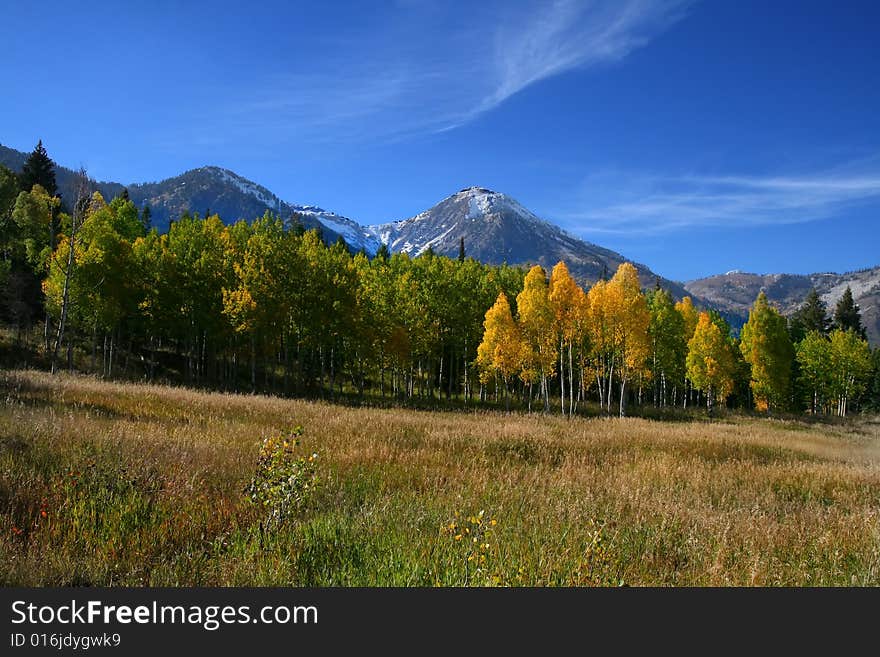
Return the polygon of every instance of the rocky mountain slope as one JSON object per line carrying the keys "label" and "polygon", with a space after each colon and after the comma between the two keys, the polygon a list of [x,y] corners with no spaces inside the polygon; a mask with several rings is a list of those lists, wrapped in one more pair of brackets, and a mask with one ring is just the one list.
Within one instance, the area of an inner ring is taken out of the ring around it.
{"label": "rocky mountain slope", "polygon": [[[507,195],[479,187],[468,187],[412,218],[368,227],[375,236],[393,251],[407,252],[415,257],[430,248],[437,254],[455,257],[459,254],[460,240],[464,238],[466,254],[483,262],[531,265],[540,263],[548,272],[559,260],[564,260],[572,273],[582,283],[591,283],[603,276],[611,276],[626,258],[620,254],[585,241],[540,218]],[[643,286],[653,286],[659,276],[643,265],[636,264]],[[679,297],[687,293],[681,284],[660,278],[662,284]]]}
{"label": "rocky mountain slope", "polygon": [[851,289],[855,300],[861,309],[862,319],[872,344],[880,344],[880,266],[873,268],[841,274],[833,273],[819,273],[807,275],[746,273],[737,271],[687,282],[684,287],[693,295],[702,299],[708,304],[732,315],[739,315],[745,322],[749,308],[758,294],[763,289],[769,300],[777,305],[784,314],[791,314],[801,305],[810,289],[815,287],[831,313],[848,285]]}
{"label": "rocky mountain slope", "polygon": [[[283,201],[266,188],[226,169],[213,166],[206,166],[157,182],[131,184],[127,186],[114,182],[95,182],[93,186],[109,200],[128,188],[130,198],[140,207],[150,206],[152,224],[161,231],[167,230],[170,222],[177,219],[185,213],[217,213],[225,222],[233,222],[239,219],[251,220],[261,216],[268,210],[289,221],[294,215],[308,228],[319,228],[328,243],[333,243],[341,236],[353,251],[363,249],[372,254],[376,251],[379,245],[373,236],[357,222],[316,206],[294,204]],[[75,195],[75,171],[56,165],[56,179],[62,199],[72,199]],[[0,163],[19,172],[27,157],[26,153],[0,146]]]}

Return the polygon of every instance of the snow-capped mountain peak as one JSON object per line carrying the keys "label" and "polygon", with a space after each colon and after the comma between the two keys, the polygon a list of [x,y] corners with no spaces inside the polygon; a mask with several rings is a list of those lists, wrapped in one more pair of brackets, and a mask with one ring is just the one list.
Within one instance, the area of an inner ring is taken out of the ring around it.
{"label": "snow-capped mountain peak", "polygon": [[[625,259],[621,255],[585,241],[539,217],[508,195],[482,187],[472,186],[461,190],[443,200],[431,208],[408,219],[367,227],[390,250],[418,256],[430,249],[436,254],[457,257],[463,239],[466,254],[486,263],[539,264],[549,271],[559,260],[564,260],[574,275],[584,281],[594,281],[604,274],[610,276]],[[652,285],[658,276],[645,267],[637,264],[645,286]],[[679,295],[684,291],[679,284],[666,280],[667,286]]]}

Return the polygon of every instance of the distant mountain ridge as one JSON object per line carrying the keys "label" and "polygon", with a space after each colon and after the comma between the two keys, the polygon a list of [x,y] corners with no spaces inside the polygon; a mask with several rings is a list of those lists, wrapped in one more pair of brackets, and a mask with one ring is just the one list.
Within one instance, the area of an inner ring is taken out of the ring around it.
{"label": "distant mountain ridge", "polygon": [[731,314],[747,318],[749,308],[762,289],[770,301],[777,305],[783,314],[791,314],[801,305],[810,289],[814,286],[828,308],[829,315],[833,314],[835,305],[847,287],[851,288],[854,299],[861,309],[862,320],[872,344],[880,345],[880,266],[841,274],[833,273],[818,273],[806,275],[784,274],[758,274],[736,271],[686,282],[685,289],[711,306]]}
{"label": "distant mountain ridge", "polygon": [[[95,187],[109,200],[127,189],[131,199],[139,207],[150,206],[152,224],[161,231],[167,230],[170,223],[186,213],[218,213],[224,221],[231,222],[241,219],[251,220],[261,216],[268,210],[289,221],[294,215],[308,228],[320,229],[326,242],[333,243],[341,236],[353,251],[363,249],[373,255],[380,246],[373,236],[355,221],[316,206],[292,204],[282,200],[266,188],[227,169],[214,166],[204,166],[161,181],[124,185],[114,182],[95,182]],[[63,200],[75,197],[75,171],[56,164],[56,180]],[[28,155],[0,145],[0,163],[16,171],[20,171]]]}
{"label": "distant mountain ridge", "polygon": [[[109,200],[126,189],[137,206],[150,205],[153,225],[162,230],[185,212],[218,213],[226,222],[260,217],[268,210],[288,220],[296,214],[307,228],[319,228],[328,244],[342,237],[353,251],[364,250],[372,256],[383,242],[392,250],[416,256],[431,248],[436,254],[457,257],[460,241],[464,237],[466,255],[489,264],[541,265],[548,271],[560,260],[564,260],[572,273],[584,286],[612,273],[627,259],[622,255],[576,237],[531,212],[511,197],[482,187],[468,187],[444,199],[431,208],[408,219],[368,226],[313,205],[299,205],[284,201],[264,187],[222,167],[205,166],[159,182],[124,185],[114,182],[95,182],[95,187]],[[796,310],[814,285],[831,312],[846,287],[850,286],[872,344],[880,345],[880,266],[842,274],[818,273],[809,275],[744,273],[738,270],[682,283],[660,277],[646,266],[635,262],[643,287],[652,287],[657,280],[679,298],[689,293],[697,304],[718,309],[737,329],[746,321],[749,308],[761,290],[787,315]],[[73,198],[75,172],[57,164],[56,177],[62,198]],[[0,163],[19,172],[28,154],[0,145]]]}

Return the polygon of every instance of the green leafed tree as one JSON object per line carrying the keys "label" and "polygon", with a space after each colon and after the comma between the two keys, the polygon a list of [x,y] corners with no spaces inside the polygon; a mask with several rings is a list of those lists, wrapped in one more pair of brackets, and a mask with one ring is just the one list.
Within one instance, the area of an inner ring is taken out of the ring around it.
{"label": "green leafed tree", "polygon": [[850,402],[857,399],[867,386],[872,368],[871,354],[867,341],[860,337],[855,331],[835,329],[830,336],[830,350],[832,377],[832,384],[831,389],[837,401],[837,416],[845,417],[848,413]]}
{"label": "green leafed tree", "polygon": [[683,385],[686,369],[687,341],[684,317],[676,308],[671,293],[661,288],[648,293],[647,302],[650,315],[650,323],[648,329],[650,344],[649,366],[651,370],[654,387],[654,402],[656,406],[665,406],[672,387]]}
{"label": "green leafed tree", "polygon": [[54,215],[58,205],[58,200],[47,193],[43,187],[37,184],[28,192],[21,192],[17,198],[12,213],[12,219],[16,226],[19,238],[23,247],[25,259],[36,272],[44,272],[48,264],[49,257],[55,247],[56,237],[54,227]]}
{"label": "green leafed tree", "polygon": [[830,398],[833,380],[831,352],[831,343],[827,336],[817,330],[809,331],[802,341],[798,343],[796,350],[796,358],[798,365],[801,387],[808,396],[808,401],[810,409],[813,414],[821,412]]}
{"label": "green leafed tree", "polygon": [[688,378],[697,390],[701,391],[706,395],[707,410],[711,414],[716,403],[722,403],[734,388],[735,362],[728,337],[723,334],[717,323],[712,321],[709,313],[704,312],[699,315],[693,336],[689,342],[686,362]]}
{"label": "green leafed tree", "polygon": [[789,398],[792,365],[794,358],[794,349],[788,333],[786,320],[774,307],[770,306],[766,296],[762,290],[751,309],[748,321],[742,329],[740,348],[745,359],[749,364],[751,371],[751,388],[754,396],[756,407],[760,410],[781,409],[787,406]]}

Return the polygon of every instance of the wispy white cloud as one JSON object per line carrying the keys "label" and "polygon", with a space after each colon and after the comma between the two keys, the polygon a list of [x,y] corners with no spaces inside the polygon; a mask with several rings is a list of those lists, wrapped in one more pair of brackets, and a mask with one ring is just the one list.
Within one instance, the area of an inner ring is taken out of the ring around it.
{"label": "wispy white cloud", "polygon": [[484,97],[466,116],[472,116],[495,107],[503,101],[534,83],[569,70],[619,61],[682,17],[689,3],[670,0],[622,0],[615,2],[578,2],[574,0],[557,0],[536,15],[520,16],[499,28],[495,35],[493,59],[494,91]]}
{"label": "wispy white cloud", "polygon": [[797,224],[832,217],[855,205],[880,201],[880,168],[853,171],[850,165],[822,172],[800,175],[740,176],[683,175],[679,176],[656,176],[635,174],[606,173],[591,177],[585,185],[579,208],[559,211],[559,218],[569,229],[582,234],[609,234],[650,235],[697,227]]}
{"label": "wispy white cloud", "polygon": [[327,44],[318,56],[309,57],[310,70],[258,78],[238,99],[232,99],[205,124],[214,132],[218,119],[224,132],[323,141],[370,138],[391,139],[412,134],[450,130],[474,120],[531,85],[564,72],[617,62],[680,19],[691,0],[557,0],[524,4],[511,2],[483,3],[465,11],[420,3],[402,5],[382,30],[357,32]]}

